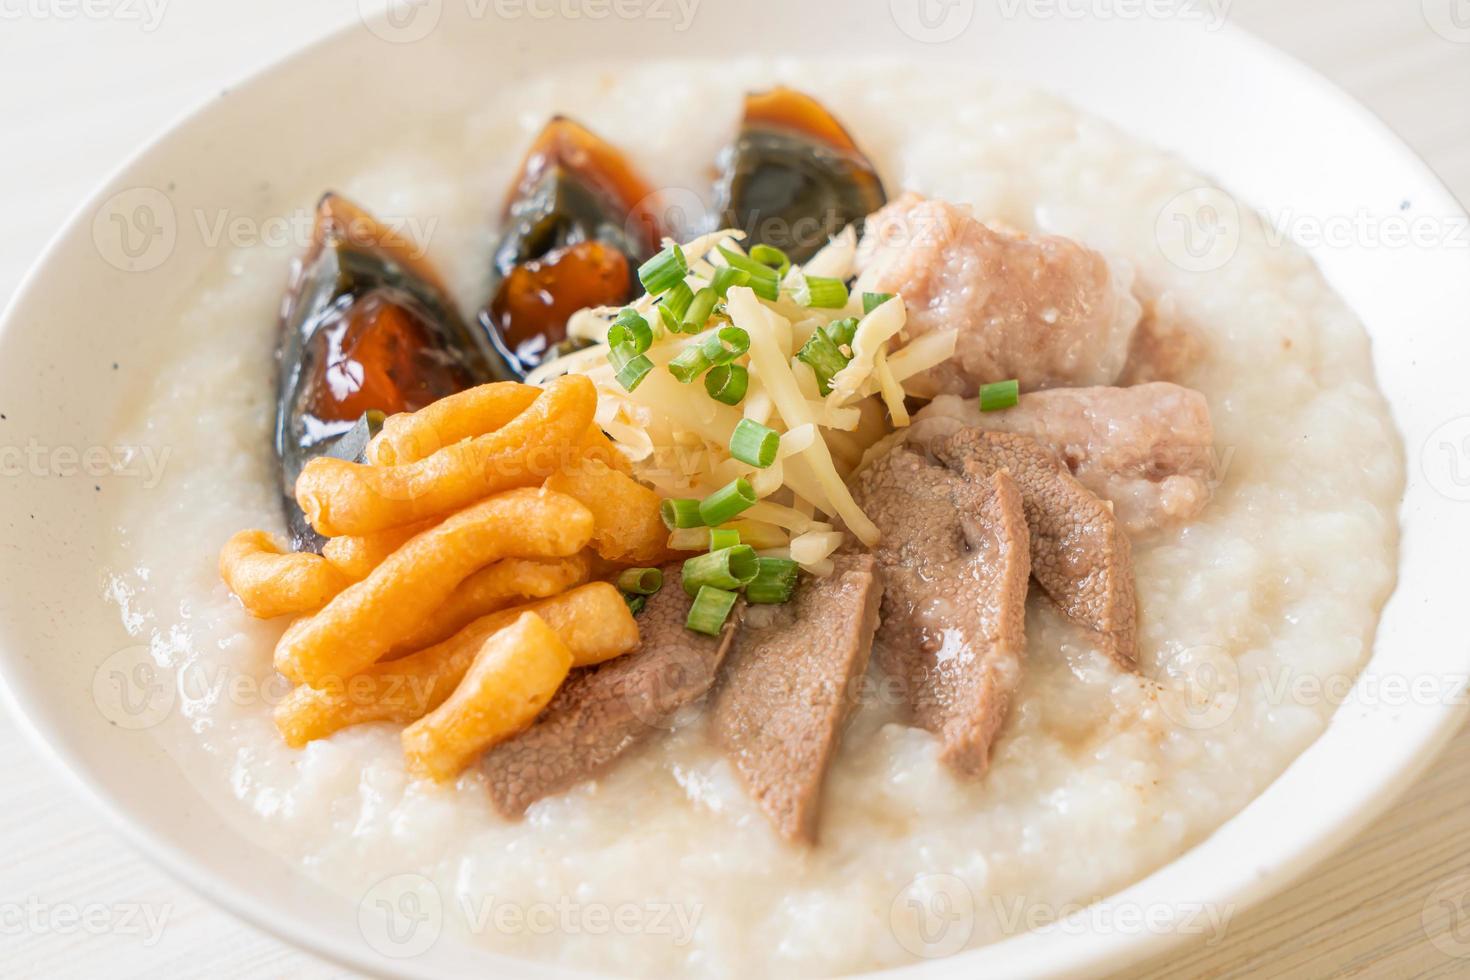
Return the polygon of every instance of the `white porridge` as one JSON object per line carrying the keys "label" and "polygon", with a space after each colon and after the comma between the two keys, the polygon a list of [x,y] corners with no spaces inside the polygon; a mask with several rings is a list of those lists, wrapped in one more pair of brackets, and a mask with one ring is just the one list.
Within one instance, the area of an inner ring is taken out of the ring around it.
{"label": "white porridge", "polygon": [[[284,746],[270,714],[285,685],[272,677],[271,652],[282,623],[251,620],[217,578],[216,549],[240,527],[282,528],[271,435],[276,317],[289,265],[301,245],[232,251],[175,323],[158,325],[174,348],[118,442],[170,447],[169,465],[159,491],[132,490],[116,503],[119,547],[108,563],[125,624],[170,668],[186,673],[185,710],[158,733],[209,796],[253,837],[356,901],[388,875],[415,873],[444,900],[447,930],[500,952],[632,975],[828,975],[903,964],[954,945],[923,946],[905,901],[960,881],[973,897],[973,946],[1019,930],[1017,909],[1056,909],[1102,897],[1170,861],[1244,807],[1325,729],[1333,706],[1283,698],[1292,678],[1352,675],[1368,657],[1379,612],[1393,585],[1402,453],[1373,380],[1366,333],[1303,254],[1246,224],[1236,254],[1218,270],[1193,274],[1168,261],[1182,243],[1155,239],[1165,203],[1208,182],[1181,163],[1047,97],[931,68],[737,63],[717,79],[670,64],[528,83],[458,131],[399,137],[400,145],[337,175],[332,185],[380,216],[412,218],[429,231],[429,254],[467,311],[484,302],[495,214],[523,150],[549,115],[566,110],[627,151],[655,186],[708,190],[710,165],[737,126],[742,92],[783,80],[823,99],[876,163],[892,196],[904,188],[973,206],[976,214],[1023,230],[1063,234],[1132,264],[1148,290],[1167,294],[1206,340],[1208,355],[1184,381],[1209,399],[1221,480],[1209,505],[1194,522],[1135,541],[1141,677],[1120,672],[1036,594],[1028,603],[1026,675],[983,780],[962,782],[939,764],[933,735],[895,723],[879,696],[854,717],[826,786],[819,846],[808,851],[780,843],[720,752],[708,745],[698,710],[666,738],[654,738],[601,777],[534,805],[522,823],[497,817],[477,770],[442,788],[407,778],[396,725],[353,727],[298,751]],[[280,209],[309,209],[322,186],[277,189]],[[217,681],[238,674],[257,680],[260,695],[226,696]],[[547,909],[538,917],[496,916],[497,905]],[[623,910],[622,924],[602,922],[596,910]]]}

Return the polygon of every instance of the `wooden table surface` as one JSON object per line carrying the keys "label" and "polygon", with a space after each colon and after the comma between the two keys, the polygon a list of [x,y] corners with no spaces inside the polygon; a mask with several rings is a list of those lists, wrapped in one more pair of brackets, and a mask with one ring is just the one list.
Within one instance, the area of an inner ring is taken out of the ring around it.
{"label": "wooden table surface", "polygon": [[[0,209],[8,229],[0,238],[0,297],[8,296],[49,235],[113,163],[180,113],[252,67],[356,15],[354,0],[251,0],[249,4],[199,0],[0,0]],[[0,717],[0,751],[8,762],[0,803],[0,975],[36,977],[321,977],[350,975],[241,924],[142,861],[30,753],[10,718]],[[1461,733],[1422,781],[1371,828],[1291,890],[1231,920],[1222,942],[1187,948],[1128,974],[1146,977],[1374,977],[1470,975],[1470,734]],[[1299,56],[1373,108],[1430,162],[1462,200],[1470,200],[1470,0],[1223,0],[1231,20]]]}

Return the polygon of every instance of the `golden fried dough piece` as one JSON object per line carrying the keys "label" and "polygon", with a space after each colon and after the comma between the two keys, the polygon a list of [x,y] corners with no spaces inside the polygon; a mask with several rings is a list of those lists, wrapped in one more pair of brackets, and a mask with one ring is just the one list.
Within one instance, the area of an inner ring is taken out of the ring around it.
{"label": "golden fried dough piece", "polygon": [[402,731],[402,742],[410,774],[442,782],[455,778],[466,766],[487,749],[529,727],[571,671],[572,655],[556,633],[535,613],[525,613],[484,643],[462,681],[443,704]]}
{"label": "golden fried dough piece", "polygon": [[436,521],[426,521],[362,535],[350,535],[328,539],[321,554],[349,579],[354,582],[363,580],[385,559],[410,539],[433,526]]}
{"label": "golden fried dough piece", "polygon": [[527,612],[535,612],[556,632],[571,654],[574,665],[589,666],[621,656],[639,646],[639,627],[618,590],[608,583],[593,583],[557,596],[483,617],[443,642],[400,659],[377,664],[362,673],[319,689],[301,684],[275,710],[275,721],[287,743],[295,748],[349,726],[377,721],[411,723],[440,705],[458,685],[486,640]]}
{"label": "golden fried dough piece", "polygon": [[558,379],[528,408],[499,430],[450,445],[419,461],[387,468],[319,456],[308,463],[297,480],[296,497],[312,526],[325,536],[360,535],[440,516],[507,489],[538,485],[577,455],[595,412],[597,397],[593,383],[583,376],[569,376]]}
{"label": "golden fried dough piece", "polygon": [[645,565],[659,564],[670,555],[667,548],[668,531],[660,515],[661,498],[655,492],[597,459],[587,458],[570,465],[547,480],[545,485],[548,489],[568,495],[582,502],[594,515],[593,547],[601,558],[617,563]]}
{"label": "golden fried dough piece", "polygon": [[586,508],[570,497],[545,490],[520,489],[506,492],[464,509],[400,547],[362,581],[349,586],[316,615],[293,624],[280,639],[275,650],[275,668],[286,677],[315,686],[362,672],[412,633],[442,605],[467,576],[490,563],[506,557],[547,558],[568,557],[580,551],[591,539],[593,518]]}
{"label": "golden fried dough piece", "polygon": [[441,449],[464,440],[496,431],[508,424],[533,404],[541,393],[539,388],[514,382],[501,382],[481,385],[443,398],[416,412],[393,415],[386,419],[380,432],[369,444],[366,455],[369,463],[379,466],[402,465],[424,459]]}
{"label": "golden fried dough piece", "polygon": [[587,555],[579,554],[565,558],[544,560],[530,559],[506,559],[484,568],[466,578],[450,595],[446,602],[410,635],[395,647],[394,653],[410,653],[447,639],[473,621],[521,601],[539,599],[557,595],[588,580],[591,573],[591,560]]}
{"label": "golden fried dough piece", "polygon": [[246,530],[233,535],[219,554],[219,569],[221,577],[251,615],[262,619],[313,612],[321,608],[350,584],[350,579],[319,555],[311,553],[284,552],[266,531]]}

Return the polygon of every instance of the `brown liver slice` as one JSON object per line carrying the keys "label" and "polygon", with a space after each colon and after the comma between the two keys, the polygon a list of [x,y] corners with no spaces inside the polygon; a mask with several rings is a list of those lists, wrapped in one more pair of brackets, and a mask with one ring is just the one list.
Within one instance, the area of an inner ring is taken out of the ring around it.
{"label": "brown liver slice", "polygon": [[1031,574],[1066,616],[1094,634],[1102,650],[1127,671],[1136,669],[1136,604],[1131,543],[1106,504],[1070,475],[1052,451],[1021,435],[966,429],[934,439],[929,448],[935,457],[970,480],[983,480],[1000,471],[1008,472],[1019,486],[1030,533]]}
{"label": "brown liver slice", "polygon": [[738,608],[719,638],[688,631],[683,625],[692,602],[680,586],[680,562],[664,566],[665,587],[649,600],[639,619],[641,646],[626,655],[597,666],[574,671],[530,729],[489,751],[482,761],[493,805],[505,817],[520,817],[532,803],[591,778],[653,732],[666,728],[675,711],[707,694],[735,637]]}
{"label": "brown liver slice", "polygon": [[941,760],[962,775],[977,776],[987,769],[990,746],[1005,717],[1021,676],[1026,598],[1029,578],[1029,535],[1020,493],[1012,477],[1002,472],[983,480],[971,481],[899,444],[858,474],[853,488],[859,504],[880,529],[883,538],[875,550],[885,585],[876,654],[880,666],[901,685],[915,724],[936,734],[941,742]]}
{"label": "brown liver slice", "polygon": [[1208,404],[1200,392],[1169,383],[1158,382],[1129,387],[1060,388],[1021,395],[1017,406],[1000,411],[980,412],[976,400],[940,396],[914,416],[913,435],[924,441],[965,426],[1022,434],[1053,450],[1083,486],[1114,505],[1115,513],[1125,529],[1135,534],[1188,522],[1202,511],[1210,499],[1216,479],[1214,439]]}
{"label": "brown liver slice", "polygon": [[983,383],[1017,378],[1023,390],[1072,385],[1114,384],[1124,367],[1142,308],[1131,292],[1131,272],[1112,268],[1102,254],[1060,236],[1030,237],[986,226],[961,207],[907,193],[869,217],[858,255],[860,290],[902,294],[908,314],[907,331],[911,337],[948,329],[958,330],[955,356],[905,383],[910,393],[927,398],[939,394],[973,395]]}
{"label": "brown liver slice", "polygon": [[751,795],[785,840],[806,844],[815,843],[823,783],[838,746],[842,728],[858,700],[858,687],[865,675],[877,623],[881,590],[874,559],[869,555],[837,556],[833,573],[825,578],[805,578],[790,603],[775,612],[776,620],[761,630],[745,625],[723,670],[713,701],[710,730],[712,739],[723,748]]}

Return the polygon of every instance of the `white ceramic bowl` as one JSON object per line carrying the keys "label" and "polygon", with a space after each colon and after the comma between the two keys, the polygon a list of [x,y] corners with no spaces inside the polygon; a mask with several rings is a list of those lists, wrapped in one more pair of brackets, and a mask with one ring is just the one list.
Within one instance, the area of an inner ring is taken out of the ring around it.
{"label": "white ceramic bowl", "polygon": [[[495,94],[498,82],[574,60],[626,54],[808,53],[811,37],[841,49],[911,58],[916,66],[955,58],[1053,90],[1215,174],[1242,199],[1267,210],[1392,222],[1401,212],[1463,234],[1464,213],[1426,168],[1378,121],[1320,79],[1237,31],[1190,19],[1028,17],[1026,5],[890,0],[704,2],[684,33],[651,16],[674,3],[643,4],[643,19],[502,17],[525,7],[426,0],[396,20],[354,26],[216,98],[125,166],[74,217],[37,265],[6,315],[0,337],[0,441],[11,446],[83,447],[106,444],[110,421],[147,366],[148,335],[216,256],[186,223],[132,255],[119,250],[112,217],[225,210],[252,220],[270,216],[258,188],[264,178],[329,186],[339,160],[426,114],[456,118]],[[550,971],[440,943],[412,960],[390,961],[373,952],[358,930],[357,909],[248,842],[203,800],[149,734],[112,727],[90,694],[100,663],[130,642],[102,593],[94,546],[115,532],[96,503],[92,479],[5,477],[0,537],[0,668],[35,740],[141,849],[201,893],[277,935],[363,971],[415,976],[556,975]],[[1362,239],[1312,248],[1315,259],[1372,333],[1377,371],[1410,455],[1399,586],[1383,617],[1370,674],[1431,678],[1440,690],[1470,673],[1461,624],[1463,543],[1470,525],[1470,488],[1456,480],[1470,428],[1460,396],[1470,355],[1470,250],[1446,246],[1443,235],[1396,247]],[[1451,697],[1350,699],[1321,738],[1245,811],[1184,856],[1110,900],[1172,913],[1152,928],[1089,928],[1020,936],[955,958],[914,967],[907,975],[1071,976],[1121,967],[1182,938],[1176,919],[1197,902],[1240,908],[1280,888],[1345,841],[1421,771],[1462,719]]]}

